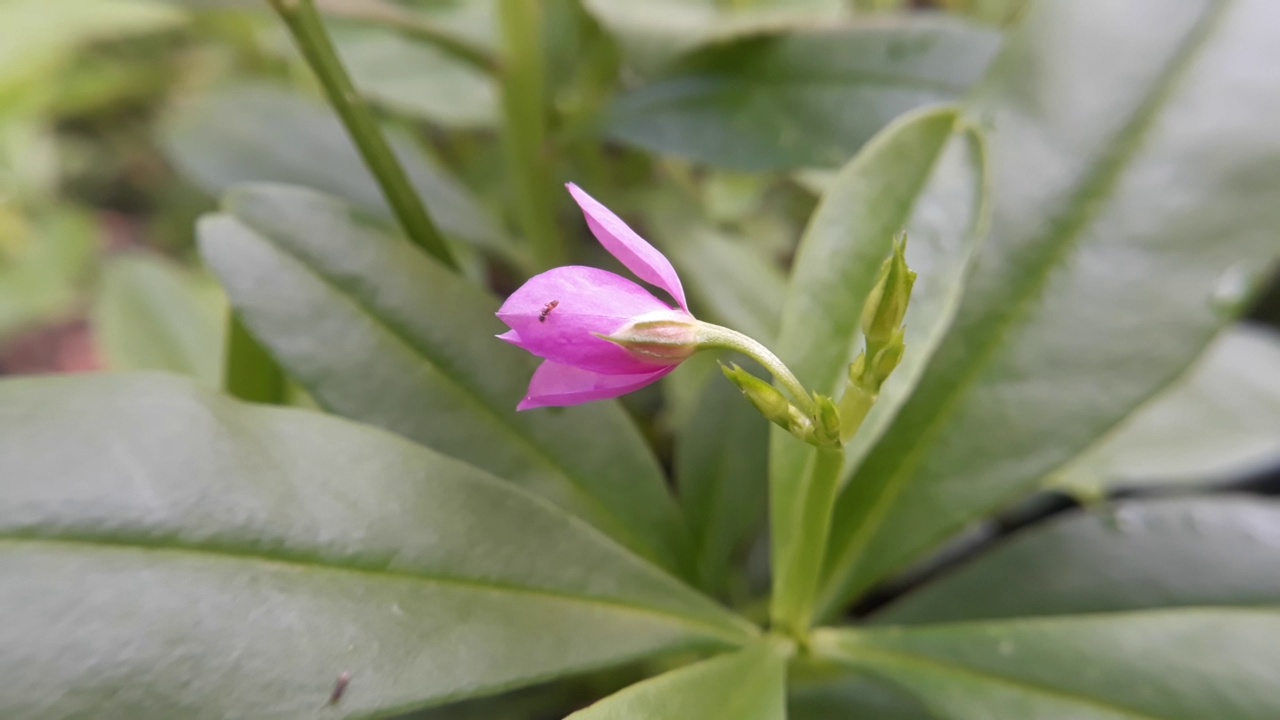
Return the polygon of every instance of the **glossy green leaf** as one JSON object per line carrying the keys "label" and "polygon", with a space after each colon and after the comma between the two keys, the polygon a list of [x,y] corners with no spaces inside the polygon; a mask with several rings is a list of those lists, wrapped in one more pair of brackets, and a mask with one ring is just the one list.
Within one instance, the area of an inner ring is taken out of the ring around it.
{"label": "glossy green leaf", "polygon": [[1275,691],[1273,670],[1280,662],[1280,613],[1273,610],[1181,610],[1092,616],[965,623],[907,629],[821,630],[812,641],[816,653],[886,679],[913,693],[937,720],[989,720],[993,718],[1033,718],[1043,720],[1268,720],[1280,716],[1280,696]]}
{"label": "glossy green leaf", "polygon": [[[297,184],[334,194],[364,212],[389,221],[393,217],[380,190],[336,116],[322,104],[264,85],[245,85],[219,90],[181,106],[164,127],[165,148],[179,169],[212,194],[219,195],[235,184],[258,181]],[[508,251],[508,241],[496,223],[458,181],[450,176],[405,135],[391,132],[389,140],[410,179],[443,232],[485,248]]]}
{"label": "glossy green leaf", "polygon": [[707,164],[748,171],[841,166],[874,134],[900,114],[927,105],[957,98],[982,76],[999,46],[999,36],[994,32],[936,18],[926,20],[900,19],[863,25],[817,29],[788,29],[712,44],[683,59],[661,78],[617,98],[607,131],[614,138],[654,152],[679,156]]}
{"label": "glossy green leaf", "polygon": [[795,720],[935,720],[919,700],[894,685],[864,673],[856,673],[844,668],[844,672],[827,672],[823,677],[812,679],[788,679],[787,719]]}
{"label": "glossy green leaf", "polygon": [[227,308],[224,295],[212,280],[154,256],[137,253],[111,257],[102,265],[99,292],[93,310],[93,327],[99,347],[109,368],[119,371],[164,370],[197,378],[204,387],[216,389],[220,381]]}
{"label": "glossy green leaf", "polygon": [[694,664],[636,684],[569,716],[568,720],[785,720],[785,654],[768,643],[762,642],[754,647]]}
{"label": "glossy green leaf", "polygon": [[450,128],[488,128],[494,125],[497,114],[497,91],[493,76],[435,46],[384,31],[346,28],[335,32],[334,38],[339,54],[361,94],[380,105],[409,116],[422,119]]}
{"label": "glossy green leaf", "polygon": [[[0,382],[0,592],[7,619],[0,628],[0,670],[6,679],[0,710],[3,717],[254,718],[367,717],[497,690],[675,648],[744,643],[752,634],[746,624],[564,512],[481,471],[378,430],[310,412],[251,406],[197,390],[187,381],[161,375],[99,376]],[[335,680],[350,672],[350,685],[339,706],[326,707]]]}
{"label": "glossy green leaf", "polygon": [[1103,612],[1181,606],[1280,606],[1280,501],[1248,496],[1212,496],[1127,502],[1071,514],[1023,532],[954,571],[910,593],[875,616],[875,622],[891,624]]}
{"label": "glossy green leaf", "polygon": [[786,24],[823,22],[846,18],[849,13],[842,0],[755,0],[751,2],[726,3],[715,0],[647,0],[644,4],[628,0],[583,0],[583,5],[616,39],[623,50],[630,65],[643,73],[650,73],[662,67],[681,54],[702,44],[737,36],[769,31]]}
{"label": "glossy green leaf", "polygon": [[716,373],[705,385],[693,416],[675,440],[675,475],[681,506],[693,537],[697,574],[701,587],[713,594],[727,596],[734,561],[741,555],[745,545],[761,528],[766,508],[767,482],[768,422],[750,406],[736,387]]}
{"label": "glossy green leaf", "polygon": [[1280,334],[1261,326],[1243,325],[1223,331],[1182,379],[1143,405],[1134,415],[1052,478],[1052,486],[1093,496],[1108,489],[1190,484],[1233,479],[1280,465]]}
{"label": "glossy green leaf", "polygon": [[253,186],[228,196],[225,213],[200,221],[200,249],[253,334],[270,349],[292,377],[328,410],[393,431],[538,492],[587,519],[634,550],[672,569],[686,552],[686,534],[657,463],[625,413],[613,402],[519,414],[515,410],[535,367],[534,357],[493,338],[503,327],[493,316],[500,302],[402,242],[361,226],[342,203],[309,190],[279,186]]}
{"label": "glossy green leaf", "polygon": [[[906,355],[882,390],[880,401],[846,450],[846,469],[854,466],[883,431],[918,381],[932,352],[949,325],[963,287],[966,270],[981,231],[983,169],[979,142],[971,132],[956,129],[959,117],[952,108],[918,112],[887,129],[845,167],[826,192],[801,241],[788,290],[777,353],[809,389],[837,397],[846,383],[848,367],[862,348],[860,314],[896,232],[905,227],[909,236],[907,262],[919,273],[906,320]],[[803,473],[809,449],[781,430],[774,430],[771,446],[770,475],[776,563],[789,539],[805,532],[792,502]]]}
{"label": "glossy green leaf", "polygon": [[1280,60],[1280,6],[1267,0],[1111,3],[1106,0],[1046,0],[1034,4],[974,107],[992,123],[993,226],[954,323],[916,390],[839,502],[824,605],[828,613],[980,516],[1030,490],[1182,374],[1248,294],[1250,282],[1277,254],[1270,227],[1280,225],[1280,86],[1255,69]]}

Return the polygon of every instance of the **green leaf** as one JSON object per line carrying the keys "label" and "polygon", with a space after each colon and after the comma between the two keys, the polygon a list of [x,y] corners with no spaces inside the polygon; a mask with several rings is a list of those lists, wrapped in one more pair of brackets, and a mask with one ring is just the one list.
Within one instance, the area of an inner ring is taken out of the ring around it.
{"label": "green leaf", "polygon": [[[739,645],[752,635],[745,623],[553,506],[468,466],[381,431],[310,412],[251,406],[207,393],[176,377],[103,375],[0,382],[0,564],[6,621],[0,631],[1,714],[5,717],[253,718],[368,717],[498,690],[681,647]],[[349,672],[350,686],[337,708],[326,708],[335,680]]]}
{"label": "green leaf", "polygon": [[918,700],[893,685],[866,674],[847,671],[836,674],[828,672],[825,677],[809,680],[788,678],[788,693],[787,720],[935,720]]}
{"label": "green leaf", "polygon": [[253,334],[269,348],[290,375],[327,410],[390,430],[482,468],[543,495],[588,520],[635,551],[672,569],[687,555],[686,533],[657,463],[629,418],[615,403],[517,414],[514,406],[523,397],[535,364],[533,357],[493,338],[503,327],[493,316],[500,302],[402,242],[360,226],[343,203],[301,188],[252,186],[227,196],[227,213],[203,219],[198,227],[201,251]]}
{"label": "green leaf", "polygon": [[220,388],[228,395],[246,401],[267,404],[286,404],[289,393],[288,381],[283,369],[262,344],[252,336],[239,313],[231,311],[226,314],[226,339]]}
{"label": "green leaf", "polygon": [[0,340],[9,337],[42,323],[65,318],[73,314],[80,291],[79,283],[96,255],[95,227],[91,216],[69,206],[33,219],[29,227],[24,217],[7,214],[0,206],[0,224],[5,224],[0,240]]}
{"label": "green leaf", "polygon": [[419,42],[382,30],[371,31],[354,28],[336,28],[333,36],[340,55],[360,93],[380,105],[409,116],[429,121],[451,129],[492,128],[497,116],[497,90],[493,77],[475,66],[427,43]]}
{"label": "green leaf", "polygon": [[685,52],[699,45],[738,36],[775,30],[782,24],[817,23],[845,18],[849,13],[842,0],[752,0],[748,2],[725,3],[714,0],[649,0],[642,4],[626,0],[583,0],[584,7],[615,37],[632,67],[645,74],[651,73]]}
{"label": "green leaf", "polygon": [[1181,610],[1093,616],[1018,620],[872,630],[823,630],[815,633],[813,645],[817,654],[887,679],[913,693],[937,720],[987,720],[998,717],[1035,718],[1039,720],[1203,720],[1208,717],[1235,720],[1269,720],[1280,715],[1280,696],[1274,690],[1274,669],[1280,662],[1280,612],[1256,610]]}
{"label": "green leaf", "polygon": [[1106,612],[1180,606],[1243,606],[1280,604],[1280,558],[1274,550],[1280,542],[1280,501],[1242,495],[1126,502],[1089,512],[1074,513],[1025,531],[965,565],[911,593],[874,616],[877,623],[901,624],[1028,616]]}
{"label": "green leaf", "polygon": [[102,266],[98,296],[94,305],[92,318],[95,335],[108,367],[118,371],[163,370],[195,377],[204,388],[219,388],[225,329],[226,301],[217,285],[210,279],[152,255],[132,253],[109,258]]}
{"label": "green leaf", "polygon": [[720,377],[712,377],[705,385],[692,418],[675,440],[675,475],[682,509],[693,536],[694,554],[700,586],[708,592],[723,597],[729,595],[734,560],[740,556],[744,546],[761,528],[766,506],[768,423],[751,408],[736,387]]}
{"label": "green leaf", "polygon": [[785,29],[712,44],[686,57],[656,81],[620,96],[612,108],[608,131],[612,137],[651,151],[738,170],[759,171],[817,166],[840,167],[873,135],[898,115],[925,105],[955,99],[981,77],[1000,45],[995,32],[937,18],[925,20],[903,18],[880,23],[820,29]]}
{"label": "green leaf", "polygon": [[1127,420],[1052,478],[1053,487],[1094,496],[1109,489],[1190,484],[1234,479],[1280,464],[1280,336],[1273,330],[1247,324],[1224,330],[1183,378],[1145,404]]}
{"label": "green leaf", "polygon": [[[164,127],[164,144],[177,167],[212,194],[219,195],[235,184],[258,181],[298,184],[334,194],[366,213],[388,221],[394,218],[381,192],[337,118],[323,105],[266,85],[243,85],[214,92],[181,106]],[[489,250],[510,253],[509,241],[495,222],[463,186],[402,133],[389,133],[388,139],[410,179],[443,232]]]}
{"label": "green leaf", "polygon": [[785,654],[765,641],[753,647],[694,664],[636,684],[569,716],[566,720],[785,720]]}
{"label": "green leaf", "polygon": [[[846,475],[883,432],[922,375],[925,365],[953,318],[974,247],[981,234],[983,161],[977,135],[956,127],[961,120],[953,108],[918,112],[894,124],[864,148],[834,180],[814,214],[800,244],[784,308],[778,354],[811,391],[838,397],[847,382],[848,367],[862,348],[860,317],[882,262],[889,255],[893,236],[904,226],[909,234],[907,261],[919,274],[906,319],[906,354],[883,388],[879,401],[846,451]],[[802,526],[792,501],[803,476],[808,449],[779,429],[772,436],[770,467],[775,566],[786,545],[808,529]]]}
{"label": "green leaf", "polygon": [[1173,6],[1154,0],[1117,4],[1101,0],[1046,0],[1034,4],[988,85],[976,96],[976,113],[991,120],[993,228],[952,327],[916,390],[838,504],[824,604],[827,614],[979,517],[1029,491],[1182,374],[1248,295],[1249,281],[1277,255],[1274,237],[1266,228],[1280,225],[1280,132],[1280,87],[1251,69],[1280,59],[1280,45],[1266,29],[1280,24],[1280,5],[1263,0],[1186,2]]}

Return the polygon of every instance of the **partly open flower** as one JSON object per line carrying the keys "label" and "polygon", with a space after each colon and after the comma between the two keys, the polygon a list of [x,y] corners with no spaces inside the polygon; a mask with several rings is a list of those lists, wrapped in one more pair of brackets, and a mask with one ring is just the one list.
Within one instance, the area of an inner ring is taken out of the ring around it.
{"label": "partly open flower", "polygon": [[680,279],[665,256],[634,232],[619,217],[571,183],[566,187],[582,209],[591,232],[614,257],[641,279],[667,292],[679,305],[673,308],[633,281],[601,269],[579,266],[558,267],[533,277],[507,299],[496,315],[511,329],[498,337],[545,360],[532,377],[527,395],[516,409],[574,405],[619,396],[640,389],[667,375],[693,351],[697,322],[689,312]]}

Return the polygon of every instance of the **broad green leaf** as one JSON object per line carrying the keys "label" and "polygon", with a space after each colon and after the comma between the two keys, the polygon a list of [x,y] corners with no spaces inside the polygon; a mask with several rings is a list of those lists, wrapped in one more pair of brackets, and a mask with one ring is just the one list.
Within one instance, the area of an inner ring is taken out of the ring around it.
{"label": "broad green leaf", "polygon": [[[846,384],[848,367],[863,347],[860,322],[864,302],[890,249],[893,236],[903,227],[908,231],[907,263],[919,273],[906,319],[906,354],[882,389],[880,400],[846,450],[846,469],[855,466],[885,429],[920,377],[928,360],[951,321],[962,290],[968,264],[981,233],[983,164],[980,142],[972,132],[956,127],[961,120],[954,109],[936,109],[913,114],[885,130],[847,165],[827,190],[801,241],[788,290],[778,348],[779,355],[811,391],[838,397]],[[780,429],[772,433],[770,469],[775,562],[791,540],[805,532],[793,503],[809,450]]]}
{"label": "broad green leaf", "polygon": [[1275,668],[1280,662],[1280,614],[1273,610],[1181,610],[1077,617],[1045,618],[869,630],[821,630],[814,634],[813,647],[817,654],[891,681],[915,695],[936,720],[989,720],[993,718],[1034,718],[1044,720],[1269,720],[1280,715],[1280,694],[1275,693]]}
{"label": "broad green leaf", "polygon": [[746,2],[725,3],[714,0],[647,0],[644,4],[628,0],[583,0],[583,5],[618,41],[630,65],[642,73],[652,73],[685,52],[700,45],[738,36],[769,31],[786,24],[811,23],[838,20],[849,16],[843,0],[750,0]]}
{"label": "broad green leaf", "polygon": [[568,720],[785,720],[785,654],[765,641],[756,645],[735,653],[706,660],[636,684],[569,716]]}
{"label": "broad green leaf", "polygon": [[938,18],[924,20],[901,18],[878,23],[817,29],[785,29],[712,44],[686,57],[655,81],[619,97],[612,109],[607,132],[615,138],[651,151],[683,157],[707,164],[749,171],[841,166],[875,133],[903,112],[961,96],[983,74],[999,46],[999,36],[992,31]]}
{"label": "broad green leaf", "polygon": [[[369,717],[498,690],[679,647],[739,645],[752,634],[743,622],[562,511],[472,467],[378,430],[310,412],[252,406],[208,393],[172,376],[96,376],[0,382],[0,599],[7,617],[0,629],[0,669],[8,684],[0,702],[3,717],[226,718]],[[338,676],[350,673],[350,686],[338,707],[325,707]]]}
{"label": "broad green leaf", "polygon": [[226,301],[218,287],[208,277],[194,273],[155,256],[136,253],[109,258],[102,266],[99,289],[92,316],[95,335],[108,367],[118,371],[163,370],[196,377],[203,386],[213,389],[219,386],[225,329]]}
{"label": "broad green leaf", "polygon": [[1248,496],[1212,496],[1125,502],[1087,512],[1074,513],[1023,532],[958,569],[910,593],[874,616],[876,623],[935,623],[974,619],[1104,612],[1179,606],[1227,606],[1280,605],[1280,501]]}
{"label": "broad green leaf", "polygon": [[95,228],[92,217],[73,208],[65,207],[51,213],[28,219],[20,215],[7,213],[0,207],[0,253],[0,340],[44,322],[66,318],[73,312],[79,293],[79,283],[95,256]]}
{"label": "broad green leaf", "polygon": [[69,59],[78,48],[91,42],[124,38],[171,28],[184,21],[184,14],[163,3],[149,0],[5,0],[0,6],[0,93],[25,80],[36,78],[52,64]]}
{"label": "broad green leaf", "polygon": [[1121,425],[1052,478],[1052,486],[1092,496],[1111,488],[1175,485],[1230,480],[1280,464],[1280,335],[1261,326],[1241,325],[1221,333],[1183,379],[1150,400]]}
{"label": "broad green leaf", "polygon": [[760,530],[765,513],[767,489],[768,422],[750,406],[736,387],[717,373],[705,385],[693,416],[675,440],[675,475],[681,506],[693,537],[697,574],[701,588],[722,597],[729,593],[734,560],[740,556],[746,542]]}
{"label": "broad green leaf", "polygon": [[[378,187],[337,118],[326,106],[266,85],[242,85],[217,91],[181,106],[164,127],[164,144],[177,167],[212,194],[219,195],[235,184],[258,181],[297,184],[334,194],[362,211],[388,221],[393,217]],[[499,227],[464,188],[405,135],[393,132],[389,139],[408,175],[443,232],[488,249],[509,252],[509,242]]]}
{"label": "broad green leaf", "polygon": [[787,719],[794,720],[934,720],[920,701],[893,685],[866,674],[855,673],[847,670],[815,679],[788,679]]}
{"label": "broad green leaf", "polygon": [[450,128],[488,128],[494,125],[497,112],[497,91],[493,77],[475,66],[429,44],[412,40],[383,30],[371,31],[349,28],[335,34],[334,39],[341,57],[361,93],[378,104],[409,116],[423,119]]}
{"label": "broad green leaf", "polygon": [[838,503],[824,603],[828,613],[979,517],[1032,489],[1180,375],[1235,312],[1255,277],[1278,255],[1272,227],[1280,226],[1280,86],[1255,69],[1280,60],[1280,6],[1267,0],[1111,3],[1106,0],[1045,0],[1034,4],[991,79],[974,99],[975,113],[992,123],[993,227],[955,320],[917,389]]}
{"label": "broad green leaf", "polygon": [[523,396],[535,365],[533,357],[493,338],[503,327],[494,317],[499,301],[450,272],[404,242],[361,227],[344,204],[309,190],[279,186],[253,186],[228,195],[225,213],[203,219],[199,226],[200,249],[252,333],[272,351],[291,377],[328,410],[393,431],[537,492],[583,517],[640,554],[673,569],[686,551],[686,533],[657,463],[625,413],[615,403],[516,414],[515,406]]}

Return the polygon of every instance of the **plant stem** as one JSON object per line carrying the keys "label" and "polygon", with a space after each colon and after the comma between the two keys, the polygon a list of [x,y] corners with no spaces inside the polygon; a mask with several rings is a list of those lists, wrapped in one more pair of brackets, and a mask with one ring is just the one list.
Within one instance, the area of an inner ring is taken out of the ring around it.
{"label": "plant stem", "polygon": [[286,398],[286,380],[283,370],[248,331],[237,313],[233,311],[228,314],[228,321],[225,344],[222,385],[227,394],[251,402],[276,405],[283,404]]}
{"label": "plant stem", "polygon": [[337,112],[409,239],[418,246],[448,267],[457,268],[456,261],[392,150],[368,106],[358,93],[339,59],[312,0],[268,0],[287,27],[308,64],[318,77],[329,101]]}
{"label": "plant stem", "polygon": [[542,45],[542,10],[540,0],[500,0],[500,22],[505,48],[502,69],[503,139],[516,191],[519,222],[537,264],[544,269],[564,264],[565,252],[555,223],[554,204],[551,193],[554,182],[547,156],[547,112],[544,59]]}
{"label": "plant stem", "polygon": [[[815,596],[817,592],[844,458],[843,447],[814,447],[800,485],[788,487],[771,482],[771,492],[785,488],[794,495],[786,502],[777,497],[771,498],[771,504],[779,509],[772,522],[775,562],[771,614],[774,627],[799,639],[806,637],[812,619]],[[790,518],[777,516],[790,513]]]}
{"label": "plant stem", "polygon": [[380,26],[397,31],[409,37],[428,42],[459,59],[487,72],[496,73],[498,62],[488,49],[423,19],[395,4],[381,0],[316,0],[319,8],[327,15]]}
{"label": "plant stem", "polygon": [[737,331],[710,323],[699,321],[698,345],[703,348],[721,348],[739,352],[755,360],[778,380],[791,396],[799,409],[811,417],[817,417],[818,408],[811,395],[783,362],[765,346],[752,338]]}

